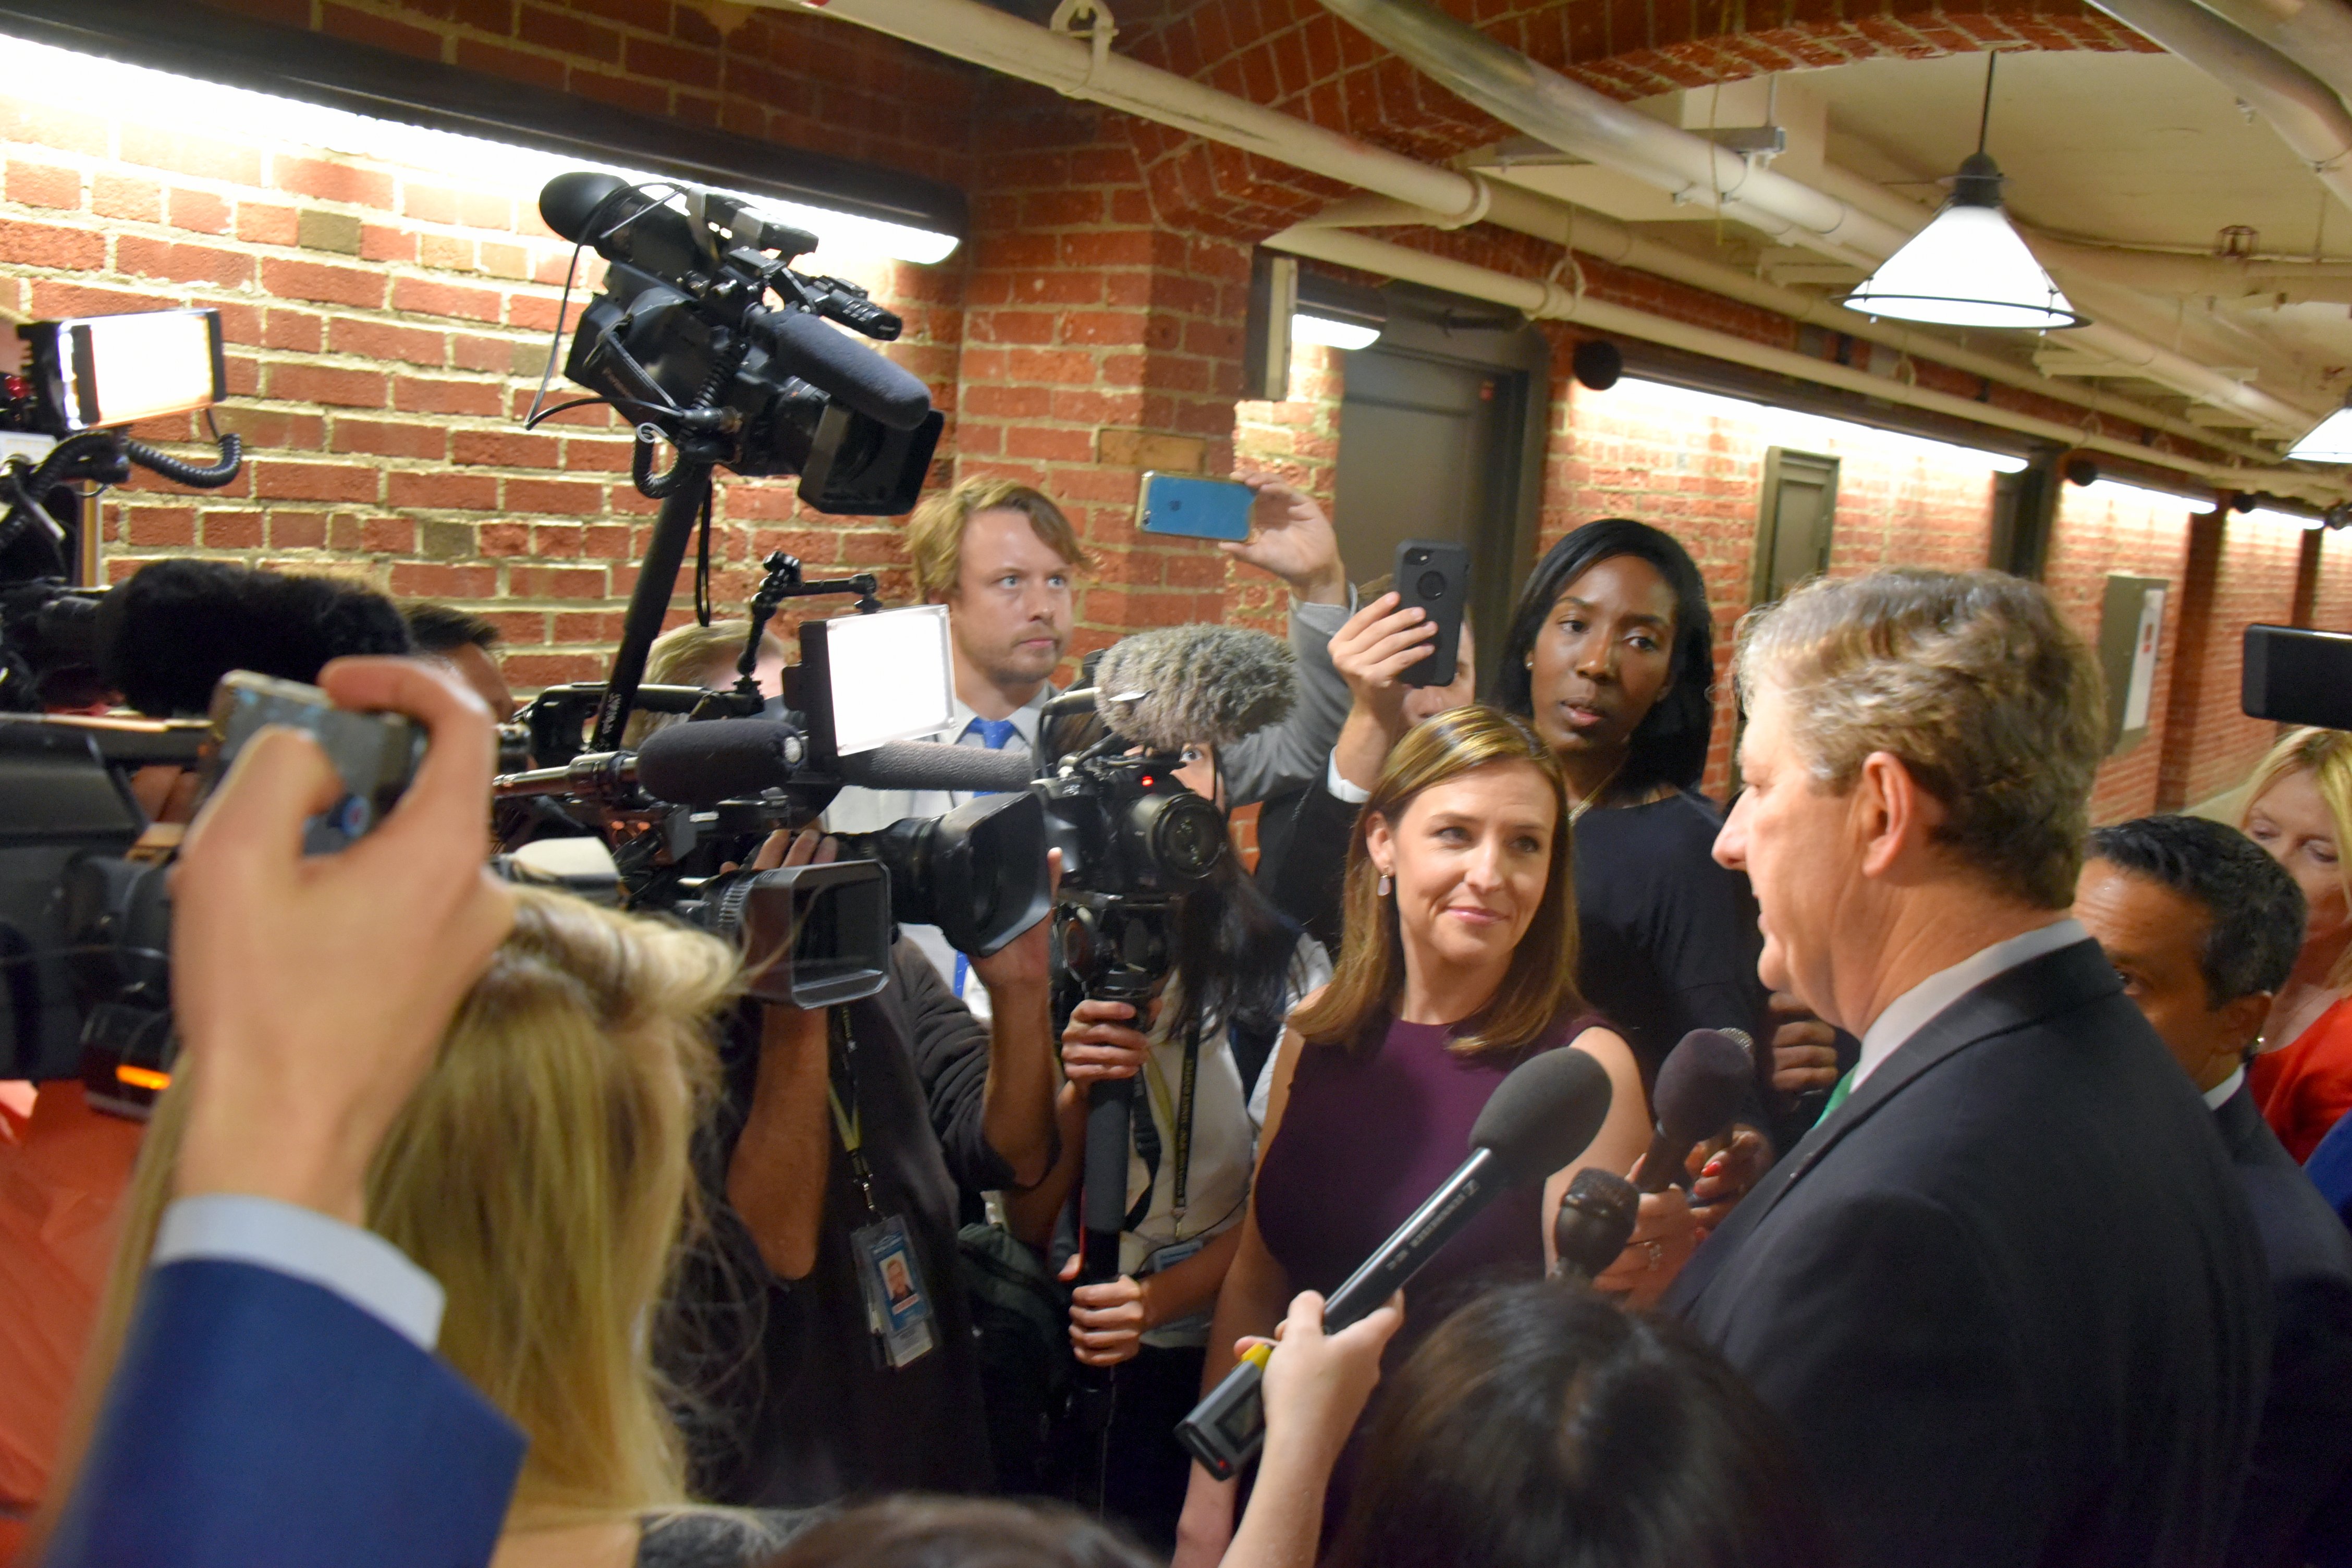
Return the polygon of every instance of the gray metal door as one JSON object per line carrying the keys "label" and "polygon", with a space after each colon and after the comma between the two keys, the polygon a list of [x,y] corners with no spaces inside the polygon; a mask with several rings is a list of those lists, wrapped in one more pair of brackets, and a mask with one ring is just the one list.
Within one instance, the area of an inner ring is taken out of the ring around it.
{"label": "gray metal door", "polygon": [[1493,668],[1517,584],[1521,430],[1528,388],[1526,373],[1375,348],[1350,353],[1345,363],[1334,519],[1351,576],[1361,582],[1389,572],[1397,542],[1412,537],[1463,543],[1473,556],[1471,602],[1482,688]]}
{"label": "gray metal door", "polygon": [[1839,471],[1838,458],[1776,448],[1767,450],[1751,602],[1761,604],[1775,601],[1804,580],[1825,571],[1829,565]]}

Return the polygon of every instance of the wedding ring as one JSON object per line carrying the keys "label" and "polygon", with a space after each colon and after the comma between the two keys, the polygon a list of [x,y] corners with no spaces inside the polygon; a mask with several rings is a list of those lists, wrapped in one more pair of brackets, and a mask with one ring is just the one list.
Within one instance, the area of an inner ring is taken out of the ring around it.
{"label": "wedding ring", "polygon": [[1657,1239],[1651,1239],[1646,1243],[1647,1256],[1647,1268],[1655,1269],[1662,1261],[1664,1254],[1663,1243]]}

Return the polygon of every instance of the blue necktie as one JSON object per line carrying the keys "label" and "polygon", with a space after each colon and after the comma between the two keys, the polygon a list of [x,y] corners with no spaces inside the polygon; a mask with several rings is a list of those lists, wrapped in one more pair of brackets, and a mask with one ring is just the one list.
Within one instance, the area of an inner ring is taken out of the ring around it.
{"label": "blue necktie", "polygon": [[[963,734],[967,736],[976,732],[989,750],[1002,750],[1017,735],[1017,726],[1013,720],[990,720],[975,716],[969,722]],[[963,996],[969,972],[969,959],[960,951],[956,955],[953,992],[960,1000]],[[975,795],[997,792],[974,792]]]}

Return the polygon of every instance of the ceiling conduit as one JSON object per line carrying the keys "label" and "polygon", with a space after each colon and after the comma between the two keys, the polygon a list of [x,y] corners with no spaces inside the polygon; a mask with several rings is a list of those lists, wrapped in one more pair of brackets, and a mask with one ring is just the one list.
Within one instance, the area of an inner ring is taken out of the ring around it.
{"label": "ceiling conduit", "polygon": [[2352,11],[2332,0],[2199,0],[2204,8],[2229,21],[2321,79],[2342,99],[2352,103]]}
{"label": "ceiling conduit", "polygon": [[1874,375],[1867,372],[1574,293],[1551,281],[1521,278],[1339,229],[1302,225],[1278,233],[1265,242],[1268,247],[1503,305],[1535,318],[1574,322],[1598,331],[1625,336],[2024,436],[2124,458],[2137,463],[2193,476],[2224,492],[2260,489],[2332,499],[2332,489],[2308,471],[2231,468],[2105,437],[2089,436],[2065,424]]}
{"label": "ceiling conduit", "polygon": [[[1623,226],[1510,184],[1421,163],[1113,53],[1104,31],[1084,39],[1030,24],[974,0],[752,0],[764,7],[810,12],[849,22],[973,64],[1339,181],[1396,204],[1396,222],[1457,227],[1479,219],[1802,321],[1818,324],[2090,411],[2109,414],[2262,462],[2275,454],[2200,427],[2128,398],[2039,374],[2031,367],[1846,310],[1821,300],[1634,235]],[[2227,394],[2249,395],[2284,415],[2265,424],[2299,429],[2315,420],[2126,334],[2111,333],[2116,346],[2146,352],[2148,376],[2210,403]],[[1877,203],[1909,219],[1895,245],[1931,215],[1857,179],[1853,181]],[[1636,115],[1671,136],[1687,134]]]}

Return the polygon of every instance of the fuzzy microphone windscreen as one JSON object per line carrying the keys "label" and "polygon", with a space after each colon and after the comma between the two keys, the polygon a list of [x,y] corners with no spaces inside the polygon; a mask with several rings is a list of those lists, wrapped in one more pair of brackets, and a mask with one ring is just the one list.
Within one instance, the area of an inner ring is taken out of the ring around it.
{"label": "fuzzy microphone windscreen", "polygon": [[105,595],[100,613],[102,678],[128,705],[150,716],[202,716],[209,710],[214,688],[222,676],[236,668],[313,684],[324,664],[340,656],[409,654],[413,647],[399,608],[381,594],[322,577],[287,575],[222,562],[177,559],[155,562]]}
{"label": "fuzzy microphone windscreen", "polygon": [[1105,652],[1095,672],[1096,710],[1110,731],[1154,752],[1174,753],[1200,741],[1222,748],[1287,716],[1297,698],[1296,658],[1286,643],[1263,631],[1197,623],[1130,635]]}

